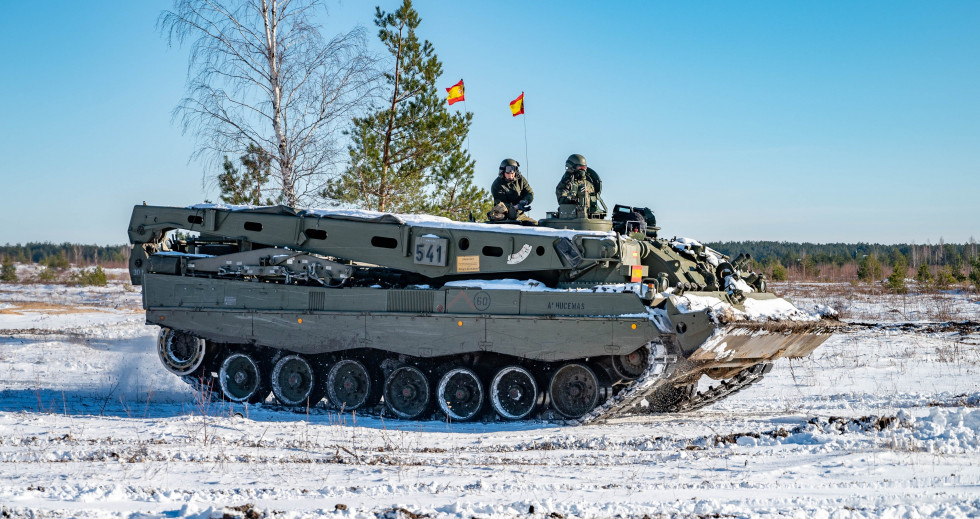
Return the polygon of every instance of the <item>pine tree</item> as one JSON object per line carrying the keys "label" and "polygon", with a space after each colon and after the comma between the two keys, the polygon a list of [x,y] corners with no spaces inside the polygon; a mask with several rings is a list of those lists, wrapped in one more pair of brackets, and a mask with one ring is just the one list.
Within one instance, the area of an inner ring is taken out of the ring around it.
{"label": "pine tree", "polygon": [[268,191],[267,184],[271,175],[271,158],[259,147],[254,144],[249,144],[246,154],[239,157],[244,170],[238,170],[232,162],[225,155],[223,166],[224,172],[217,177],[221,191],[220,199],[227,204],[265,205],[272,205],[276,203],[268,196],[263,197],[263,193]]}
{"label": "pine tree", "polygon": [[946,266],[938,270],[934,281],[936,289],[945,290],[957,281],[950,266]]}
{"label": "pine tree", "polygon": [[921,285],[925,286],[932,282],[932,277],[931,273],[927,264],[921,264],[919,267],[915,277],[916,281]]}
{"label": "pine tree", "polygon": [[377,7],[375,20],[381,42],[392,55],[392,69],[385,73],[386,86],[385,106],[362,118],[354,118],[349,151],[351,163],[347,170],[329,183],[322,195],[335,203],[352,205],[361,208],[394,213],[425,212],[461,220],[471,212],[481,215],[490,209],[489,192],[473,185],[474,162],[462,147],[472,120],[472,113],[451,113],[435,84],[442,74],[442,67],[429,40],[420,42],[415,32],[421,21],[410,0],[404,0],[402,6],[394,12],[386,13]]}
{"label": "pine tree", "polygon": [[11,283],[17,282],[18,278],[16,272],[16,267],[10,255],[5,255],[2,262],[0,265],[0,281]]}
{"label": "pine tree", "polygon": [[971,263],[971,270],[969,278],[973,286],[975,292],[980,292],[980,257],[974,259]]}
{"label": "pine tree", "polygon": [[787,278],[787,272],[785,267],[778,261],[772,259],[771,266],[771,273],[770,277],[775,281],[785,281]]}
{"label": "pine tree", "polygon": [[817,279],[820,273],[820,269],[816,265],[816,261],[812,255],[806,255],[803,259],[802,264],[805,279]]}
{"label": "pine tree", "polygon": [[882,275],[882,266],[875,254],[869,254],[860,260],[857,273],[860,280],[864,281],[873,282],[881,279]]}
{"label": "pine tree", "polygon": [[907,260],[903,254],[899,253],[893,256],[893,272],[888,278],[888,284],[891,289],[898,293],[905,293],[907,290],[905,279],[907,274],[908,268]]}

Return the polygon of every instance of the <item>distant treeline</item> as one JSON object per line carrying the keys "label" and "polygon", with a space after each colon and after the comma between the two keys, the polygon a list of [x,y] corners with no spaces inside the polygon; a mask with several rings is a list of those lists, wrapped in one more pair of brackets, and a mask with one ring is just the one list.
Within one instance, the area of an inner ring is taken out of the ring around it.
{"label": "distant treeline", "polygon": [[766,241],[714,242],[705,244],[724,254],[734,257],[741,253],[749,253],[758,264],[777,262],[787,267],[806,262],[817,264],[842,266],[848,263],[858,262],[868,256],[874,256],[883,262],[889,263],[900,254],[905,257],[909,265],[913,268],[924,265],[958,268],[965,268],[978,256],[978,244],[974,241],[964,244],[944,243],[941,239],[939,244],[902,244],[888,245],[865,243],[835,243],[821,244]]}
{"label": "distant treeline", "polygon": [[968,244],[939,243],[935,244],[902,244],[888,245],[865,243],[850,244],[844,243],[819,244],[764,241],[722,242],[706,243],[709,247],[732,257],[742,253],[750,253],[754,270],[763,272],[774,280],[827,281],[881,280],[885,276],[891,276],[898,287],[908,274],[921,283],[933,283],[942,288],[956,282],[980,279],[980,260],[978,256],[978,244],[972,238]]}
{"label": "distant treeline", "polygon": [[65,266],[69,264],[80,267],[97,265],[104,266],[125,266],[128,262],[130,247],[126,245],[103,246],[66,243],[57,244],[47,243],[34,243],[0,246],[0,257],[18,263],[32,263],[53,266]]}
{"label": "distant treeline", "polygon": [[[824,244],[766,241],[735,241],[706,243],[709,247],[732,257],[745,252],[751,255],[756,269],[771,273],[774,267],[780,266],[789,271],[790,278],[824,279],[844,279],[856,276],[857,267],[869,258],[874,258],[884,266],[886,274],[890,267],[903,259],[908,267],[915,271],[924,265],[933,270],[944,268],[957,277],[965,276],[978,261],[978,244],[972,238],[969,243],[961,244],[944,243],[941,239],[939,244],[901,244],[889,245],[866,243],[832,243]],[[30,243],[0,246],[0,259],[17,263],[32,263],[51,267],[86,266],[124,267],[128,262],[130,247],[126,245],[103,246],[66,243]]]}

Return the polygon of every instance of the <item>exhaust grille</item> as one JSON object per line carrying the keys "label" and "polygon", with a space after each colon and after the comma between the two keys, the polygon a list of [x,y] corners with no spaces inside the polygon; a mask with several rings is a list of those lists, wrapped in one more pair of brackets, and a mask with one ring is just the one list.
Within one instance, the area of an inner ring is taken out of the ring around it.
{"label": "exhaust grille", "polygon": [[319,291],[321,292],[309,292],[309,310],[314,311],[320,311],[324,310],[325,306],[325,292]]}
{"label": "exhaust grille", "polygon": [[434,306],[434,295],[433,291],[425,290],[389,290],[388,295],[387,306],[389,312],[407,312],[432,313]]}

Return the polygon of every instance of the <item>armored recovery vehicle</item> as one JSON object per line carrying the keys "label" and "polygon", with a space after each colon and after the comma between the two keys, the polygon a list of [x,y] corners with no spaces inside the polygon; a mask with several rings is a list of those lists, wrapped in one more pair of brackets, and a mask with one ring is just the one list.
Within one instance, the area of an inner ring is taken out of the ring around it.
{"label": "armored recovery vehicle", "polygon": [[835,321],[801,311],[768,291],[764,277],[748,271],[746,255],[733,260],[691,240],[661,239],[651,210],[617,205],[610,220],[568,203],[535,225],[458,222],[438,217],[337,210],[301,210],[283,206],[250,207],[204,204],[185,208],[136,205],[127,233],[133,245],[129,266],[133,285],[142,285],[147,323],[161,326],[157,352],[167,370],[232,402],[263,402],[271,395],[285,406],[313,406],[325,398],[328,407],[414,419],[442,416],[452,420],[556,418],[590,422],[624,415],[692,410],[719,400],[762,378],[776,358],[806,356],[831,334]]}

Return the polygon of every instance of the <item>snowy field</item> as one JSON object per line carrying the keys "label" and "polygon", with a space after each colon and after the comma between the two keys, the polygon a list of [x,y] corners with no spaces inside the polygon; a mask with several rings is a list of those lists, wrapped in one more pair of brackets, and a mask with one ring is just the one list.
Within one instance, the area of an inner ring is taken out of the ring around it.
{"label": "snowy field", "polygon": [[800,305],[825,304],[838,308],[846,320],[868,324],[834,336],[805,360],[779,361],[763,381],[712,407],[688,414],[658,416],[611,424],[574,427],[542,422],[468,424],[391,421],[315,409],[297,414],[268,405],[241,407],[207,401],[161,367],[155,354],[156,327],[144,325],[139,292],[119,282],[104,288],[0,284],[0,517],[480,517],[568,518],[573,517],[980,517],[980,303],[975,296],[960,293],[908,297],[861,293],[846,285],[777,286]]}

